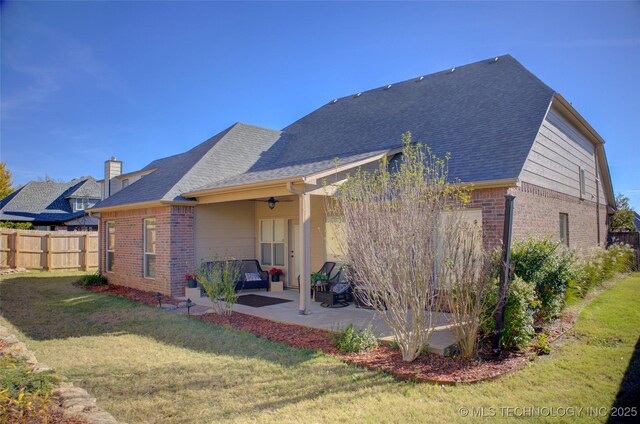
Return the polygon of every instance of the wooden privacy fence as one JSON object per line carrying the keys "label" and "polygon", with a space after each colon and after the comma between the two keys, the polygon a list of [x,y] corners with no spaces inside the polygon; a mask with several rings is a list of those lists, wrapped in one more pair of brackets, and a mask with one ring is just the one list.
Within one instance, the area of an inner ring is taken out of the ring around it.
{"label": "wooden privacy fence", "polygon": [[0,268],[20,268],[49,270],[87,270],[98,267],[98,233],[81,231],[50,231],[3,229],[0,232]]}

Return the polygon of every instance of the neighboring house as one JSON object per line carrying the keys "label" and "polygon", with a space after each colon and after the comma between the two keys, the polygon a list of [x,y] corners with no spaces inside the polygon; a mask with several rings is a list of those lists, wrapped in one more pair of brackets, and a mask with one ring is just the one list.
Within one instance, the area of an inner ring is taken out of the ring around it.
{"label": "neighboring house", "polygon": [[121,175],[122,163],[112,160],[105,164],[105,185],[110,185],[109,196],[91,210],[100,213],[101,269],[112,283],[174,295],[183,294],[184,274],[192,272],[197,263],[218,257],[257,258],[267,268],[274,266],[285,269],[285,284],[296,288],[300,274],[300,312],[306,313],[309,300],[309,274],[328,260],[340,256],[333,239],[335,221],[324,213],[327,191],[357,167],[374,168],[381,157],[399,154],[402,134],[411,130],[414,140],[429,145],[439,157],[450,151],[450,176],[475,185],[468,218],[482,223],[486,247],[499,247],[503,233],[505,193],[516,195],[513,231],[515,239],[533,235],[550,236],[576,249],[606,244],[608,212],[615,203],[602,139],[567,101],[508,55],[335,99],[280,131],[237,123],[185,153],[153,161],[140,171]]}
{"label": "neighboring house", "polygon": [[96,204],[102,197],[102,184],[91,177],[82,177],[69,182],[33,181],[18,189],[0,201],[0,221],[9,222],[31,222],[35,229],[46,230],[98,230],[98,219],[88,216],[86,210]]}
{"label": "neighboring house", "polygon": [[636,230],[640,232],[640,214],[636,212],[634,212],[634,223]]}

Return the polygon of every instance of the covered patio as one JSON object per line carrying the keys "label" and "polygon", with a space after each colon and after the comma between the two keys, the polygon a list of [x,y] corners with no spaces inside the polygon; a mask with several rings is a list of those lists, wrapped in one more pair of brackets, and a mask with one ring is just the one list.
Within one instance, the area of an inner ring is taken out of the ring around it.
{"label": "covered patio", "polygon": [[[363,329],[370,326],[378,339],[384,342],[391,342],[394,338],[391,331],[379,316],[373,310],[355,307],[353,303],[346,307],[338,308],[326,308],[311,299],[308,305],[309,314],[298,314],[300,294],[298,290],[289,289],[281,292],[249,291],[240,291],[239,296],[252,294],[279,299],[288,300],[288,302],[258,307],[237,304],[233,306],[233,311],[274,321],[331,331],[340,331],[352,323],[356,329]],[[448,349],[456,343],[457,339],[454,330],[449,323],[449,314],[443,313],[435,313],[434,319],[436,328],[429,342],[428,350],[433,353],[444,355],[448,353]],[[195,304],[208,307],[212,306],[211,300],[206,297],[191,299]]]}

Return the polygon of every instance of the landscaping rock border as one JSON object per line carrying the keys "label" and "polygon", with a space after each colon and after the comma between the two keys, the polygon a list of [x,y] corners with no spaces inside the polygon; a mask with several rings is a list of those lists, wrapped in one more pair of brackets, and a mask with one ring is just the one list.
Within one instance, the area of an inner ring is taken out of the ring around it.
{"label": "landscaping rock border", "polygon": [[[61,382],[58,387],[54,389],[54,393],[58,398],[63,417],[68,419],[73,422],[81,421],[90,424],[126,424],[126,423],[118,421],[109,413],[96,405],[96,399],[91,397],[84,389],[75,386],[69,382]],[[25,360],[36,372],[42,372],[50,369],[47,365],[38,361],[33,352],[29,350],[25,343],[21,341],[5,327],[0,324],[0,344],[2,347],[2,353],[8,355]]]}

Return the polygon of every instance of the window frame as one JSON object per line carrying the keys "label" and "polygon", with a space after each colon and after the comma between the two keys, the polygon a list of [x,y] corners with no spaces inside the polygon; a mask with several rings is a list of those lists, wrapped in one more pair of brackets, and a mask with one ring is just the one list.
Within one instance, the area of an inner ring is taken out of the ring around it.
{"label": "window frame", "polygon": [[[287,258],[286,251],[286,220],[283,218],[266,218],[259,220],[259,228],[258,247],[260,264],[267,266],[278,267],[286,267]],[[282,263],[276,263],[276,248],[282,245]],[[279,221],[282,233],[282,240],[276,240],[276,222]],[[263,255],[263,246],[269,245],[269,250],[270,258],[269,262],[265,262],[265,258]],[[267,239],[263,238],[264,233],[263,226],[267,223],[269,223],[271,228],[267,229],[270,233],[270,237]]]}
{"label": "window frame", "polygon": [[[156,241],[154,241],[153,246],[153,252],[148,252],[147,224],[153,221],[154,240],[157,236],[156,218],[145,218],[143,221],[143,278],[155,280],[156,277],[155,260],[157,252],[156,251]],[[148,260],[151,255],[154,259],[153,275],[148,275]]]}
{"label": "window frame", "polygon": [[584,168],[580,167],[579,168],[579,185],[580,199],[584,199],[587,193],[586,192],[586,173]]}
{"label": "window frame", "polygon": [[[559,238],[561,243],[568,247],[569,247],[570,243],[569,234],[569,214],[561,212],[559,214]],[[563,230],[563,218],[564,220],[564,233]]]}
{"label": "window frame", "polygon": [[[115,253],[116,249],[115,245],[116,237],[116,230],[115,221],[105,221],[105,239],[106,247],[105,268],[106,272],[110,273],[114,272],[113,267],[115,260]],[[110,249],[110,238],[111,234],[110,231],[111,227],[113,230],[113,249]]]}

